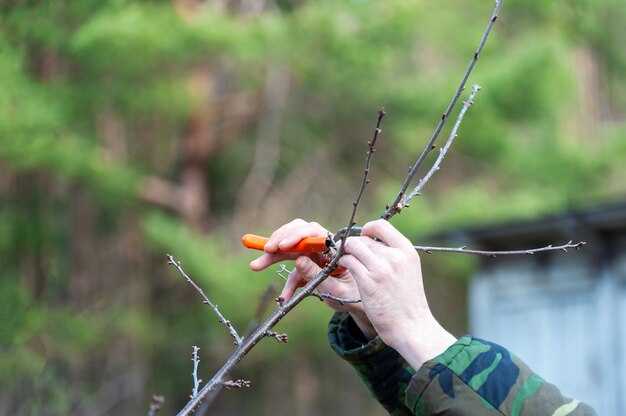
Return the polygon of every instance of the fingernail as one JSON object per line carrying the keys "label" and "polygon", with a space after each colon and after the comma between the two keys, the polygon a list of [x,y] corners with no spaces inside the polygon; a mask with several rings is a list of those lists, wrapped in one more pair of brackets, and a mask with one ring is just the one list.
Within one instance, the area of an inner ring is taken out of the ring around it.
{"label": "fingernail", "polygon": [[281,306],[283,306],[284,300],[284,298],[280,296],[275,299],[276,303],[277,303]]}

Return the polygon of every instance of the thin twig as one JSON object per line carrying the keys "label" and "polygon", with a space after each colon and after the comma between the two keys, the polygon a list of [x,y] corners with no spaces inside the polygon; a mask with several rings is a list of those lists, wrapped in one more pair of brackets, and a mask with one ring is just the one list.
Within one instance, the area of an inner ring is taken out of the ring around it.
{"label": "thin twig", "polygon": [[218,318],[219,322],[225,326],[234,340],[234,345],[241,345],[242,339],[230,321],[225,318],[219,310],[218,306],[210,301],[204,292],[189,276],[182,267],[181,263],[172,256],[168,254],[167,256],[168,260],[168,264],[172,265],[201,296],[204,304],[206,304],[213,309]]}
{"label": "thin twig", "polygon": [[439,151],[439,155],[427,173],[419,181],[411,193],[404,198],[402,204],[404,206],[408,206],[412,199],[418,195],[420,195],[423,188],[437,171],[439,171],[442,163],[452,145],[458,136],[458,132],[465,115],[474,102],[477,94],[481,88],[477,85],[473,85],[471,94],[468,99],[465,101],[447,140],[443,147]]}
{"label": "thin twig", "polygon": [[266,337],[270,337],[275,339],[277,341],[283,343],[287,343],[288,341],[288,335],[285,333],[278,333],[274,331],[268,330],[265,335]]}
{"label": "thin twig", "polygon": [[224,386],[224,382],[225,378],[229,373],[247,354],[252,349],[266,336],[267,331],[271,330],[278,322],[298,304],[310,294],[315,288],[325,280],[336,267],[339,258],[336,254],[329,264],[319,271],[316,276],[291,298],[275,309],[269,317],[263,322],[257,328],[254,332],[244,339],[237,349],[230,355],[222,366],[203,387],[195,398],[191,399],[178,414],[177,416],[186,416],[192,414],[197,405],[202,401],[209,403],[216,398],[218,393]]}
{"label": "thin twig", "polygon": [[223,382],[223,386],[229,389],[237,388],[238,389],[251,387],[251,382],[248,380],[242,379],[238,379],[236,380],[231,380]]}
{"label": "thin twig", "polygon": [[193,381],[193,388],[191,398],[195,397],[198,393],[199,387],[202,380],[198,378],[198,368],[200,360],[199,357],[198,352],[200,348],[194,345],[193,348],[192,355],[193,369],[192,373]]}
{"label": "thin twig", "polygon": [[150,416],[156,416],[157,414],[161,409],[165,401],[164,396],[160,395],[153,395],[151,401],[147,415]]}
{"label": "thin twig", "polygon": [[566,252],[570,249],[578,249],[587,244],[583,241],[575,243],[570,241],[567,243],[559,246],[549,245],[544,247],[531,249],[504,251],[488,251],[468,249],[464,246],[456,248],[448,247],[439,247],[413,246],[417,251],[421,251],[430,254],[436,252],[459,253],[464,254],[479,255],[493,257],[504,255],[531,255],[542,252],[553,251],[561,251]]}
{"label": "thin twig", "polygon": [[287,280],[289,275],[293,270],[294,269],[291,270],[284,265],[285,264],[280,264],[280,266],[276,273],[280,277],[284,280],[286,281]]}
{"label": "thin twig", "polygon": [[340,258],[343,254],[346,240],[350,234],[352,228],[355,224],[354,222],[358,208],[360,202],[364,193],[366,186],[370,183],[369,176],[371,160],[375,151],[375,146],[380,133],[382,132],[381,126],[385,113],[384,109],[380,109],[378,112],[377,122],[373,137],[368,143],[368,148],[362,180],[356,199],[352,203],[353,207],[349,221],[341,240],[341,244],[336,255]]}
{"label": "thin twig", "polygon": [[352,304],[360,303],[362,299],[347,299],[334,296],[328,293],[321,293],[317,290],[312,292],[310,296],[318,298],[321,301],[325,301],[329,300],[337,303],[341,305]]}
{"label": "thin twig", "polygon": [[[350,304],[354,304],[362,302],[360,299],[348,299],[337,297],[328,293],[322,293],[316,288],[309,296],[318,298],[320,301],[324,301],[328,300],[333,301],[341,305]],[[286,281],[289,275],[292,271],[282,264],[281,264],[279,269],[277,273],[282,279]],[[286,277],[284,273],[288,274]]]}
{"label": "thin twig", "polygon": [[462,79],[446,109],[439,120],[430,138],[427,142],[423,150],[409,170],[399,191],[392,203],[386,209],[381,218],[388,220],[393,216],[401,211],[405,206],[403,202],[405,194],[427,156],[434,148],[435,143],[437,139],[455,106],[477,62],[498,17],[502,1],[496,0],[494,9],[476,50],[473,55]]}
{"label": "thin twig", "polygon": [[[343,253],[345,244],[341,245],[328,264],[324,267],[298,292],[288,300],[281,303],[267,319],[258,326],[256,330],[243,340],[235,351],[230,355],[222,366],[204,386],[199,392],[197,396],[191,399],[176,416],[186,416],[191,414],[201,401],[208,403],[215,399],[222,388],[229,386],[229,382],[224,380],[229,373],[247,354],[251,349],[255,347],[280,320],[304,299],[310,295],[336,268],[339,260]],[[381,131],[380,126],[385,113],[381,110],[378,114],[376,129],[373,138],[368,144],[368,149],[363,179],[352,210],[346,233],[342,239],[344,243],[353,225],[359,203],[363,195],[366,186],[369,182],[369,171],[370,163],[376,141]]]}

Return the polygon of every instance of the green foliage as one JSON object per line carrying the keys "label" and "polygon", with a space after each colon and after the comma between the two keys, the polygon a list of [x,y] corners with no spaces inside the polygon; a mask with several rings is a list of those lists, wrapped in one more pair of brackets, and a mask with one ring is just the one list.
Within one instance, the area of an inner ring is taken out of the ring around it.
{"label": "green foliage", "polygon": [[[407,167],[420,150],[452,94],[485,26],[491,2],[392,0],[277,1],[277,7],[253,16],[239,14],[234,7],[219,10],[208,1],[192,12],[178,10],[171,1],[95,0],[41,2],[28,0],[0,6],[0,169],[0,257],[4,260],[0,283],[0,382],[17,391],[26,385],[38,392],[30,413],[70,414],[76,405],[73,393],[95,401],[101,379],[93,376],[76,388],[74,376],[97,373],[91,366],[120,350],[119,341],[128,342],[129,360],[149,362],[150,388],[178,398],[188,385],[190,344],[204,347],[208,372],[227,353],[228,337],[182,279],[166,266],[164,252],[172,253],[239,327],[245,329],[260,294],[270,282],[282,283],[272,270],[254,276],[247,267],[253,253],[242,254],[232,222],[241,187],[249,172],[262,122],[267,121],[266,80],[269,68],[282,67],[290,74],[290,93],[280,121],[280,157],[272,178],[274,190],[295,177],[300,166],[322,147],[333,168],[317,171],[310,192],[321,192],[359,178],[365,141],[370,136],[376,110],[383,105],[388,113],[374,166],[372,186],[359,222],[374,216],[392,198]],[[461,128],[460,138],[439,173],[412,206],[393,221],[415,239],[457,227],[526,218],[624,196],[626,178],[626,82],[625,9],[622,0],[573,0],[568,2],[509,0],[471,80],[484,87]],[[146,177],[157,177],[176,185],[184,180],[184,137],[203,122],[210,127],[197,134],[210,137],[213,152],[201,167],[210,198],[205,225],[192,227],[175,213],[142,200]],[[272,360],[296,350],[315,356],[325,354],[323,333],[329,313],[311,299],[280,325],[290,336],[290,345],[278,349],[268,342],[252,360]],[[472,260],[434,256],[425,261],[433,275],[462,286],[475,265]],[[341,189],[321,223],[343,224],[353,189]],[[266,213],[263,205],[257,210],[268,218],[257,227],[268,230],[300,212]],[[228,106],[229,98],[244,96],[246,110]],[[196,79],[208,74],[213,78],[203,84]]]}

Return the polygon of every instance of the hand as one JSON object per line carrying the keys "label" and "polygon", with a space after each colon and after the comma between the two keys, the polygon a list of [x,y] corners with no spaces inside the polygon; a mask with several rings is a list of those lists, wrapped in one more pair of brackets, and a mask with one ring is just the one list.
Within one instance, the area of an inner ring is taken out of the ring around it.
{"label": "hand", "polygon": [[[276,263],[288,260],[296,260],[295,267],[289,276],[280,295],[283,301],[290,300],[297,288],[304,286],[308,281],[315,277],[323,265],[323,260],[319,254],[314,253],[307,255],[300,253],[278,253],[279,249],[286,250],[294,246],[305,237],[319,237],[329,235],[328,231],[317,222],[307,222],[301,219],[295,219],[274,231],[265,246],[265,253],[250,263],[252,271],[261,271]],[[317,287],[317,291],[322,294],[328,294],[336,298],[350,300],[359,299],[359,292],[350,272],[346,270],[338,276],[328,278]],[[329,299],[323,301],[334,310],[349,312],[366,337],[372,338],[376,335],[371,324],[365,314],[361,303],[342,303]]]}
{"label": "hand", "polygon": [[347,267],[357,284],[365,313],[378,334],[386,344],[394,348],[412,365],[417,369],[426,361],[438,355],[455,342],[455,338],[442,328],[432,315],[425,294],[422,277],[420,259],[411,242],[388,222],[384,220],[378,220],[365,224],[361,237],[351,237],[346,240],[345,254],[339,261],[339,265]]}

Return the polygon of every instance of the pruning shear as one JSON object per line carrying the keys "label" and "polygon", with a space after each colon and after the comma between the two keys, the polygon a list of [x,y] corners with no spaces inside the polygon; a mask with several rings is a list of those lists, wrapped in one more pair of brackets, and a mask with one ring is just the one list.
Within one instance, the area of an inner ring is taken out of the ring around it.
{"label": "pruning shear", "polygon": [[[283,250],[279,249],[277,253],[295,253],[310,254],[317,253],[321,255],[321,262],[320,266],[325,266],[330,260],[329,252],[331,248],[335,248],[337,243],[348,233],[348,236],[357,236],[361,235],[362,227],[356,226],[352,226],[349,231],[347,227],[341,228],[335,235],[330,234],[324,237],[307,237],[298,242],[295,246]],[[247,248],[263,251],[269,238],[251,234],[244,234],[241,239],[243,245]],[[336,277],[346,270],[342,267],[337,267],[330,275]]]}

